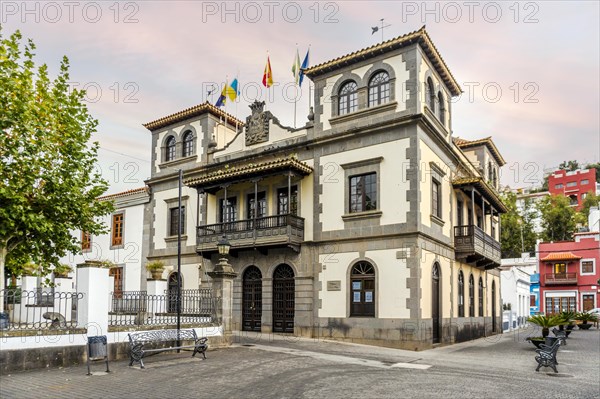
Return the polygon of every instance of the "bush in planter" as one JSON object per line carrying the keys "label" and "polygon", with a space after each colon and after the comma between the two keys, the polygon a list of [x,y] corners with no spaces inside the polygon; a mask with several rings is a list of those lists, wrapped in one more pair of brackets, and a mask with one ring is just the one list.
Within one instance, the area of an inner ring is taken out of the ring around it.
{"label": "bush in planter", "polygon": [[62,263],[61,263],[53,269],[54,276],[57,277],[62,278],[67,277],[69,273],[73,271],[73,269],[70,265]]}
{"label": "bush in planter", "polygon": [[563,323],[559,324],[559,329],[562,330],[566,327],[569,332],[574,327],[573,323],[577,315],[577,313],[572,311],[564,311],[560,313],[560,317],[563,319]]}
{"label": "bush in planter", "polygon": [[528,322],[542,327],[542,335],[544,338],[548,336],[550,331],[550,328],[558,325],[563,322],[561,316],[557,315],[535,315],[528,318]]}
{"label": "bush in planter", "polygon": [[587,322],[598,322],[598,317],[595,315],[590,313],[583,312],[579,313],[578,313],[575,319],[582,322],[579,326],[580,329],[588,329],[593,325]]}
{"label": "bush in planter", "polygon": [[156,279],[160,279],[165,266],[164,262],[160,260],[156,260],[150,262],[146,264],[146,269],[151,273],[153,278]]}

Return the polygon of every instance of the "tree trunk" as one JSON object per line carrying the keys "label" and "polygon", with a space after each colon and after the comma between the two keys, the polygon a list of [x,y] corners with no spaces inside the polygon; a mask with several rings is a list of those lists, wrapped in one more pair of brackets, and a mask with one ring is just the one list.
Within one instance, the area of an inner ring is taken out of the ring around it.
{"label": "tree trunk", "polygon": [[0,312],[4,312],[4,291],[6,287],[5,286],[5,261],[7,253],[7,247],[4,245],[0,247],[0,294],[1,292],[0,299]]}

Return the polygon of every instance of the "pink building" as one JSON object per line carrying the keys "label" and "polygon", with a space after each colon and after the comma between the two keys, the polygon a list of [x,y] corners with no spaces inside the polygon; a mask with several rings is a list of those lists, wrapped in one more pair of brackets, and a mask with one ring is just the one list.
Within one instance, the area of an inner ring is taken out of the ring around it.
{"label": "pink building", "polygon": [[592,168],[590,169],[585,169],[572,171],[558,170],[549,176],[548,185],[548,189],[551,195],[563,194],[571,199],[571,205],[576,205],[579,211],[588,192],[595,192],[596,188],[596,169]]}
{"label": "pink building", "polygon": [[546,314],[557,313],[567,310],[580,312],[589,310],[600,306],[600,295],[598,283],[600,276],[600,232],[587,232],[583,233],[576,233],[574,241],[548,242],[540,243],[539,250],[540,296],[540,311]]}

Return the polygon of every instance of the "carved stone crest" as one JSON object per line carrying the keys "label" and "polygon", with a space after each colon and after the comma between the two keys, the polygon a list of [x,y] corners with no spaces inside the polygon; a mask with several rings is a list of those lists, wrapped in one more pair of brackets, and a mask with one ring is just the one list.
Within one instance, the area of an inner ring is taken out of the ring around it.
{"label": "carved stone crest", "polygon": [[254,101],[249,107],[252,109],[252,114],[246,118],[245,131],[245,142],[247,146],[268,141],[269,137],[269,121],[272,117],[272,114],[268,111],[264,111],[265,102]]}

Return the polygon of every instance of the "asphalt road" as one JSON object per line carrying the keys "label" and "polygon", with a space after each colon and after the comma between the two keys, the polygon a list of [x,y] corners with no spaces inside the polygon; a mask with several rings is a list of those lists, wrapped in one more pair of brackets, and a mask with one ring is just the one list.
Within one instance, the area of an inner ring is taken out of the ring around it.
{"label": "asphalt road", "polygon": [[111,362],[111,374],[102,373],[103,363],[94,364],[95,375],[86,376],[86,366],[25,372],[0,376],[0,398],[376,398],[380,397],[453,398],[600,398],[600,331],[575,331],[558,353],[558,374],[548,369],[535,373],[534,346],[524,340],[526,333],[513,333],[419,352],[273,335],[239,335],[233,347],[208,351],[206,360],[190,357],[191,353],[163,354],[147,358],[145,369],[129,367],[125,361]]}

